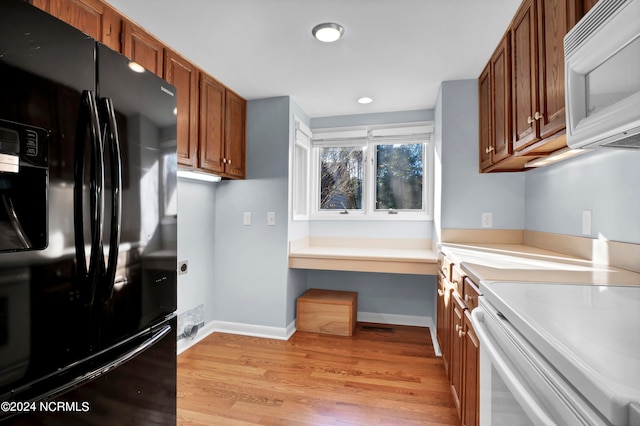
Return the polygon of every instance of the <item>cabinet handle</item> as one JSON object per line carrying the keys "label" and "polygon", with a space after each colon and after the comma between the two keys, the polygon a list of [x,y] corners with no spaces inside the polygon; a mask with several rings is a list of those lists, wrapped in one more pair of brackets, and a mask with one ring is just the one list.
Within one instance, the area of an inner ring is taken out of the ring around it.
{"label": "cabinet handle", "polygon": [[530,124],[531,124],[535,121],[530,115],[527,119],[527,123]]}
{"label": "cabinet handle", "polygon": [[534,119],[536,120],[540,120],[542,118],[542,114],[539,113],[541,112],[536,112],[534,115]]}
{"label": "cabinet handle", "polygon": [[485,149],[485,153],[487,153],[487,154],[493,151],[494,151],[494,147],[492,146],[489,147]]}

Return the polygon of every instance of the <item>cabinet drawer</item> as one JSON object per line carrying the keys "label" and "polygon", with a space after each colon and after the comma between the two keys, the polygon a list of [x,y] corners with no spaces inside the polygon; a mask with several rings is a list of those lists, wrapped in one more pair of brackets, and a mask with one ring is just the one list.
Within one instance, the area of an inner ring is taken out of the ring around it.
{"label": "cabinet drawer", "polygon": [[454,264],[451,269],[452,269],[451,274],[451,282],[454,289],[462,298],[463,292],[463,283],[466,276],[464,272],[459,268],[459,266]]}
{"label": "cabinet drawer", "polygon": [[444,275],[444,278],[449,281],[451,280],[451,272],[453,264],[454,263],[441,252],[439,252],[438,257],[438,266]]}
{"label": "cabinet drawer", "polygon": [[481,294],[477,285],[469,278],[465,276],[464,280],[463,297],[464,301],[470,311],[478,306],[478,298],[480,294]]}

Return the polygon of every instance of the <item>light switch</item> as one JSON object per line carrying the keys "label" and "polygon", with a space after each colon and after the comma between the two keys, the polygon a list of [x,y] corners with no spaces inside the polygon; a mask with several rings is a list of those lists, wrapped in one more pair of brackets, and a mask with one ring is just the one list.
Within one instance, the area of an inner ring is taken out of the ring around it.
{"label": "light switch", "polygon": [[251,212],[244,212],[243,215],[243,225],[246,226],[250,226],[252,222],[252,216]]}
{"label": "light switch", "polygon": [[267,212],[267,225],[270,226],[275,226],[276,224],[276,213],[274,212]]}

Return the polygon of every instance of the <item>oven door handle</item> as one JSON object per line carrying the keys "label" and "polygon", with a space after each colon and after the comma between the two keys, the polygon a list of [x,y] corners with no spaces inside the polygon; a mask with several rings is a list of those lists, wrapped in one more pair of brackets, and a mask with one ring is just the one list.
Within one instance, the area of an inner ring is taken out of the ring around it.
{"label": "oven door handle", "polygon": [[491,337],[485,325],[485,317],[482,307],[476,307],[471,313],[472,324],[480,342],[481,348],[488,354],[492,364],[523,409],[533,422],[537,425],[548,425],[552,426],[557,424],[547,413],[547,412],[523,384],[523,379],[511,368],[510,364],[505,358],[502,352]]}

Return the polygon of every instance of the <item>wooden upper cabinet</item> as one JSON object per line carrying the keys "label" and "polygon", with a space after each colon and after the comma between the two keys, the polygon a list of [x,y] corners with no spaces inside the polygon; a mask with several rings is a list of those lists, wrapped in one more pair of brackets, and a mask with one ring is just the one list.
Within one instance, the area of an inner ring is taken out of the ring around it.
{"label": "wooden upper cabinet", "polygon": [[102,17],[102,35],[100,39],[101,42],[113,50],[118,52],[122,52],[122,40],[121,36],[122,32],[122,24],[123,20],[121,15],[116,10],[105,4],[104,7],[104,11]]}
{"label": "wooden upper cabinet", "polygon": [[494,148],[491,132],[492,103],[491,98],[492,94],[491,89],[491,63],[488,63],[480,75],[478,83],[479,87],[479,148],[480,168],[481,172],[492,164],[492,159],[491,152]]}
{"label": "wooden upper cabinet", "polygon": [[199,142],[199,156],[198,167],[204,171],[216,174],[221,174],[225,172],[224,143],[224,139],[225,87],[214,79],[202,72],[200,83],[200,119]]}
{"label": "wooden upper cabinet", "polygon": [[233,177],[241,178],[245,178],[245,153],[246,141],[245,137],[246,121],[246,101],[242,98],[230,90],[226,90],[225,105],[225,173]]}
{"label": "wooden upper cabinet", "polygon": [[47,12],[53,16],[69,24],[97,40],[100,40],[102,36],[102,15],[104,10],[104,6],[99,0],[34,0],[33,4],[37,7]]}
{"label": "wooden upper cabinet", "polygon": [[510,49],[510,38],[508,32],[503,38],[493,55],[490,61],[491,71],[493,106],[492,141],[493,139],[492,162],[496,163],[508,157],[513,153],[511,139],[511,72]]}
{"label": "wooden upper cabinet", "polygon": [[531,0],[524,0],[517,12],[511,28],[512,50],[512,66],[513,90],[512,94],[513,132],[513,150],[519,150],[537,141],[539,137],[538,122],[537,118],[540,114],[538,110],[537,79],[537,56],[536,52],[537,30],[535,1]]}
{"label": "wooden upper cabinet", "polygon": [[178,164],[190,168],[196,167],[197,163],[198,137],[198,101],[199,97],[198,86],[199,72],[195,66],[173,51],[166,49],[165,53],[164,76],[165,80],[175,86],[177,90],[177,156]]}
{"label": "wooden upper cabinet", "polygon": [[122,42],[122,53],[130,59],[141,65],[148,70],[161,77],[163,76],[163,68],[164,46],[150,34],[136,25],[123,19],[122,26],[123,39]]}
{"label": "wooden upper cabinet", "polygon": [[541,139],[547,138],[565,129],[565,88],[563,39],[566,34],[578,21],[581,13],[581,7],[576,0],[537,0],[538,32],[538,42],[539,74],[538,78],[539,96],[539,135]]}

